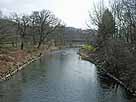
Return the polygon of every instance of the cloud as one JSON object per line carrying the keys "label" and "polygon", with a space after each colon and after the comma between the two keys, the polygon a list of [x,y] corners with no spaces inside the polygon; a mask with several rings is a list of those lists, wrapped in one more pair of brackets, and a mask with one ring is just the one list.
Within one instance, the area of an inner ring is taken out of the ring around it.
{"label": "cloud", "polygon": [[0,8],[3,12],[3,9],[6,13],[9,12],[14,12],[25,13],[29,13],[34,10],[49,9],[50,7],[50,0],[1,0],[0,3]]}
{"label": "cloud", "polygon": [[25,13],[30,13],[35,10],[37,10],[48,9],[52,11],[60,18],[66,22],[68,26],[80,27],[84,27],[86,26],[85,23],[86,19],[87,21],[88,15],[88,11],[90,7],[89,7],[91,3],[90,1],[92,0],[0,0],[0,9],[5,13],[3,14],[8,14],[12,12]]}

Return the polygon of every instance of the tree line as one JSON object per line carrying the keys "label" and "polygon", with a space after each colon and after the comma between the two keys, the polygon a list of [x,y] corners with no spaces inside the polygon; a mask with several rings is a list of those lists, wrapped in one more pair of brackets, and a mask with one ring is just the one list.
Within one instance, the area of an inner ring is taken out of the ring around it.
{"label": "tree line", "polygon": [[[57,41],[59,40],[59,41],[63,42],[63,30],[65,26],[65,24],[50,11],[48,10],[43,10],[39,11],[35,11],[30,14],[31,15],[25,15],[27,14],[20,15],[16,13],[13,13],[9,16],[11,17],[3,17],[2,15],[2,11],[0,14],[1,14],[0,21],[0,43],[7,42],[12,43],[12,44],[17,46],[18,44],[20,47],[20,49],[24,49],[24,48],[27,42],[30,45],[38,48],[42,47],[40,46],[46,42],[44,41],[49,41],[49,37],[51,41],[51,39],[53,39]],[[11,39],[7,39],[5,38],[9,37],[13,40],[9,41]],[[2,40],[3,38],[7,40]],[[53,36],[57,36],[56,38]]]}
{"label": "tree line", "polygon": [[112,0],[109,7],[105,7],[104,2],[103,0],[100,0],[99,5],[95,5],[94,8],[94,15],[90,14],[91,21],[96,25],[98,29],[98,33],[102,35],[104,37],[108,36],[108,35],[105,34],[110,34],[109,36],[113,37],[111,38],[123,40],[125,42],[133,45],[134,49],[136,46],[136,34],[135,36],[136,30],[136,1],[134,0]]}
{"label": "tree line", "polygon": [[103,63],[106,69],[117,77],[124,81],[127,85],[128,86],[134,86],[136,81],[135,78],[136,77],[135,75],[136,69],[135,71],[136,63],[135,65],[136,59],[136,1],[134,0],[114,0],[110,1],[110,3],[108,7],[107,8],[104,4],[106,3],[102,0],[99,0],[99,4],[94,6],[94,10],[93,13],[90,13],[91,24],[94,24],[97,29],[97,42],[94,46],[97,48],[97,52],[96,52],[98,56],[97,57],[101,63]]}

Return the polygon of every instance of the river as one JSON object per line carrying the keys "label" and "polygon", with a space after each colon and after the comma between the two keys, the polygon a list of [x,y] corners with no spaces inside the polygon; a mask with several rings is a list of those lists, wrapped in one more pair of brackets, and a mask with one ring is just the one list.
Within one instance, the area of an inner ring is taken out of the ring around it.
{"label": "river", "polygon": [[105,81],[102,81],[97,73],[97,69],[94,64],[91,63],[80,59],[80,57],[77,53],[79,49],[71,48],[67,48],[62,50],[53,52],[49,54],[44,56],[39,60],[29,65],[24,69],[13,76],[10,80],[6,81],[0,83],[0,102],[128,102],[125,91],[120,87],[115,88],[113,84]]}

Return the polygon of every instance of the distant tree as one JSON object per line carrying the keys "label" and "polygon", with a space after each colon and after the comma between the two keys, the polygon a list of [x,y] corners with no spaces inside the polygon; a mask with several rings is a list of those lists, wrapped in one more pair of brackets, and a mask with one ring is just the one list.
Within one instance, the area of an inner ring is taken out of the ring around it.
{"label": "distant tree", "polygon": [[29,16],[24,15],[22,16],[17,15],[19,14],[15,14],[13,17],[13,21],[15,21],[17,26],[17,34],[20,35],[21,43],[21,47],[20,47],[22,51],[24,48],[25,37],[27,34],[27,29],[29,25]]}
{"label": "distant tree", "polygon": [[136,27],[136,8],[135,10],[136,6],[136,0],[113,0],[112,6],[112,10],[114,14],[115,19],[117,23],[118,30],[118,34],[117,37],[121,39],[124,39],[126,42],[135,44],[136,42],[135,43],[136,39],[136,35],[135,37],[136,29],[135,31]]}
{"label": "distant tree", "polygon": [[94,4],[94,10],[89,12],[89,15],[90,19],[89,23],[91,23],[91,24],[87,24],[90,29],[92,24],[94,27],[95,26],[98,30],[99,23],[100,24],[102,21],[103,14],[105,10],[105,8],[104,1],[102,0],[97,0],[100,2],[98,4]]}
{"label": "distant tree", "polygon": [[50,34],[54,31],[55,31],[59,24],[60,24],[60,20],[57,18],[56,18],[54,14],[53,14],[48,10],[43,10],[39,12],[35,12],[35,18],[36,16],[35,20],[35,24],[38,28],[39,39],[37,48],[40,48],[41,45],[48,36]]}
{"label": "distant tree", "polygon": [[[60,19],[57,18],[51,11],[47,10],[44,10],[40,11],[35,11],[30,15],[20,15],[16,13],[15,13],[11,15],[7,18],[8,17],[3,16],[3,18],[0,18],[0,39],[1,43],[10,37],[13,40],[8,42],[15,43],[16,43],[16,48],[18,44],[22,50],[23,50],[25,46],[28,47],[32,47],[31,46],[35,47],[40,48],[42,44],[45,44],[48,39],[49,35],[53,35],[51,36],[52,38],[50,39],[54,39],[54,36],[56,36],[56,38],[55,40],[59,39],[59,41],[61,40],[62,42],[63,38],[63,33],[64,27]],[[0,17],[2,13],[0,11]],[[54,31],[54,35],[53,33]],[[29,43],[29,46],[28,45]]]}
{"label": "distant tree", "polygon": [[32,38],[33,45],[36,45],[38,40],[40,39],[38,39],[41,34],[40,33],[44,30],[41,30],[41,29],[43,25],[42,25],[39,23],[43,21],[40,21],[39,15],[39,11],[35,11],[31,13],[33,14],[30,15],[30,30]]}
{"label": "distant tree", "polygon": [[98,29],[98,37],[100,37],[96,40],[98,40],[98,47],[99,45],[102,46],[106,46],[105,43],[106,45],[106,41],[113,37],[113,35],[115,32],[115,21],[111,12],[107,9],[106,9],[103,14],[102,19],[100,24],[99,22]]}
{"label": "distant tree", "polygon": [[53,35],[52,33],[50,38],[54,38],[55,42],[55,45],[59,44],[63,45],[64,43],[64,35],[65,25],[63,24],[62,24],[58,25],[58,26],[54,32],[53,31]]}
{"label": "distant tree", "polygon": [[99,28],[100,32],[104,34],[104,36],[103,34],[104,38],[108,37],[112,37],[112,36],[115,32],[115,21],[114,21],[112,13],[111,13],[107,8],[104,12],[102,19],[102,24],[99,25]]}

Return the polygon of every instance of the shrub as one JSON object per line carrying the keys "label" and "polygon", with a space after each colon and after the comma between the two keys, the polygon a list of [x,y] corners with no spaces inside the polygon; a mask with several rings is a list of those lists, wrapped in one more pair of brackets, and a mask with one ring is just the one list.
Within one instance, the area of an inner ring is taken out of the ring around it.
{"label": "shrub", "polygon": [[96,48],[91,45],[86,44],[86,46],[85,44],[82,48],[86,50],[91,52],[95,52],[96,50]]}

